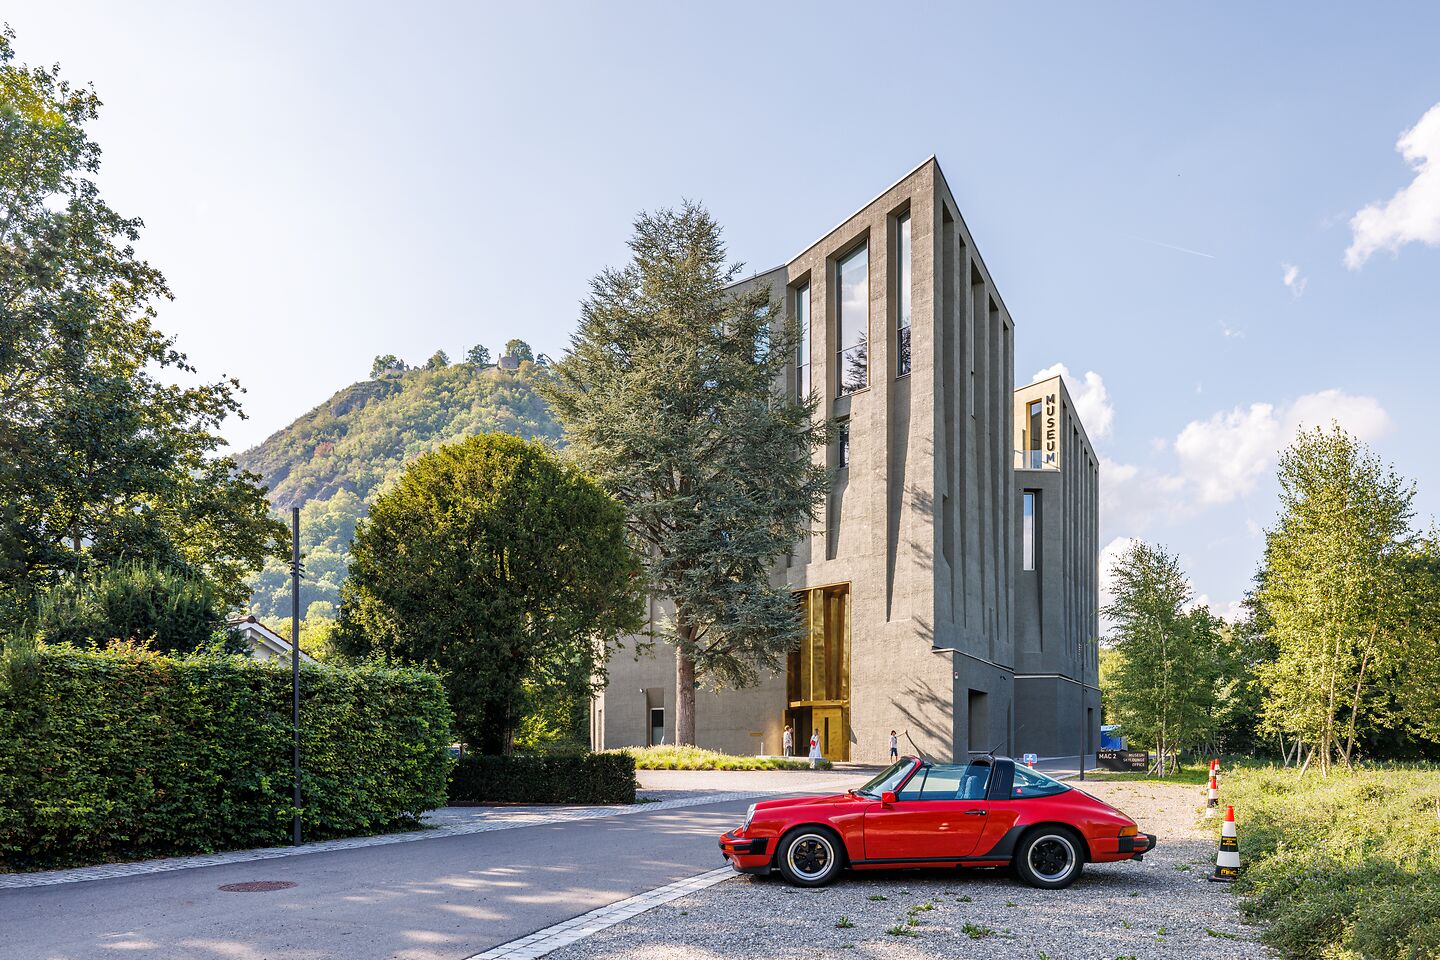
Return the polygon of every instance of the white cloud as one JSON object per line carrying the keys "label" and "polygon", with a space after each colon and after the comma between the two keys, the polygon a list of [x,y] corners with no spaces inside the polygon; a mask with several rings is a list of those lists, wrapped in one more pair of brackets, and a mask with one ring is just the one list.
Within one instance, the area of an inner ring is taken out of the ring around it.
{"label": "white cloud", "polygon": [[1414,180],[1385,202],[1369,204],[1357,212],[1350,221],[1352,242],[1345,252],[1345,263],[1351,269],[1359,269],[1376,251],[1385,250],[1395,253],[1407,243],[1417,242],[1440,247],[1440,102],[1429,109],[1413,127],[1401,134],[1395,148],[1415,171]]}
{"label": "white cloud", "polygon": [[1371,441],[1392,429],[1392,419],[1375,398],[1346,394],[1336,388],[1302,396],[1281,409],[1265,402],[1218,412],[1207,420],[1188,423],[1174,442],[1182,472],[1202,503],[1215,504],[1228,502],[1253,492],[1261,477],[1273,467],[1278,453],[1301,428],[1327,427],[1333,420],[1362,440]]}
{"label": "white cloud", "polygon": [[1202,503],[1223,503],[1250,492],[1268,467],[1280,445],[1281,427],[1273,405],[1258,402],[1247,409],[1238,407],[1230,411],[1217,413],[1206,421],[1192,421],[1177,436],[1175,446],[1183,473],[1194,485]]}
{"label": "white cloud", "polygon": [[1388,433],[1395,426],[1389,415],[1374,397],[1348,395],[1337,389],[1329,389],[1298,398],[1287,410],[1286,427],[1287,440],[1299,430],[1317,427],[1328,428],[1332,420],[1337,421],[1350,433],[1368,442]]}
{"label": "white cloud", "polygon": [[1101,376],[1093,371],[1086,371],[1082,383],[1074,380],[1065,364],[1058,363],[1036,372],[1031,381],[1036,382],[1058,375],[1065,379],[1071,397],[1087,433],[1092,440],[1104,439],[1111,434],[1114,418],[1114,409],[1108,398],[1108,392]]}
{"label": "white cloud", "polygon": [[1304,293],[1309,279],[1301,275],[1298,266],[1287,263],[1281,263],[1282,281],[1285,287],[1289,289],[1295,298],[1299,298]]}

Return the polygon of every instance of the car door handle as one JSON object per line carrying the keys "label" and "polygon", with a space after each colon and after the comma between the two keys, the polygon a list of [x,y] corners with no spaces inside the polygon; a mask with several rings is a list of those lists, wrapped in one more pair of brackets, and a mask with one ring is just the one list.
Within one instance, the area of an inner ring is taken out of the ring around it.
{"label": "car door handle", "polygon": [[968,816],[982,816],[986,815],[986,810],[982,809],[971,809],[964,811],[964,814]]}

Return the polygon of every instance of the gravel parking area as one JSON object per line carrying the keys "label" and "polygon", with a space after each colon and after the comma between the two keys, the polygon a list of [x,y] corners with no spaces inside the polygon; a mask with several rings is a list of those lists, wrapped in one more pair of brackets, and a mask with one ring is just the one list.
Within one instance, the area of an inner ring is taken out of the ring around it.
{"label": "gravel parking area", "polygon": [[1228,886],[1206,882],[1215,857],[1214,833],[1194,821],[1201,803],[1195,787],[1127,782],[1087,782],[1086,789],[1137,818],[1142,830],[1158,834],[1159,846],[1141,863],[1087,865],[1084,876],[1067,891],[1041,891],[1022,885],[1003,870],[861,872],[845,874],[835,885],[817,890],[792,888],[777,876],[757,878],[739,876],[700,893],[668,903],[549,955],[554,960],[731,960],[737,957],[814,958],[840,955],[905,960],[924,957],[1098,960],[1207,957],[1211,960],[1238,960],[1271,956],[1256,940],[1257,930],[1241,924]]}

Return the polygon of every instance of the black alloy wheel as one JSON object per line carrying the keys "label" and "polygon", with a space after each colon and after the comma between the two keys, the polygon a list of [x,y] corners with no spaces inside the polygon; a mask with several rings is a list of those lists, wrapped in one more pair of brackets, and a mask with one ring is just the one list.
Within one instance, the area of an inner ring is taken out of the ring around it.
{"label": "black alloy wheel", "polygon": [[1058,827],[1052,828],[1047,827],[1032,832],[1023,839],[1016,853],[1015,870],[1020,879],[1032,886],[1044,889],[1059,889],[1069,886],[1081,875],[1084,862],[1084,843],[1070,830]]}
{"label": "black alloy wheel", "polygon": [[778,865],[781,873],[793,885],[808,887],[818,887],[832,882],[838,874],[842,864],[843,856],[839,839],[829,830],[816,827],[806,827],[795,831],[785,837],[778,851]]}

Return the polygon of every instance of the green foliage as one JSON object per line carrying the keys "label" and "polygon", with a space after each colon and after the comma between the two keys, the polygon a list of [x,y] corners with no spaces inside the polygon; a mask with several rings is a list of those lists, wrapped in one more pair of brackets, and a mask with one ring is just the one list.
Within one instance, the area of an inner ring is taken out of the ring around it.
{"label": "green foliage", "polygon": [[465,362],[476,366],[485,367],[492,365],[491,353],[487,347],[477,344],[469,349],[466,354]]}
{"label": "green foliage", "polygon": [[394,354],[375,356],[370,373],[370,379],[377,379],[384,376],[403,373],[410,368]]}
{"label": "green foliage", "polygon": [[1205,742],[1213,733],[1215,700],[1226,662],[1219,622],[1204,606],[1187,610],[1192,593],[1174,555],[1138,540],[1112,565],[1113,599],[1103,612],[1115,624],[1112,636],[1115,654],[1106,695],[1132,747],[1154,744],[1157,765],[1176,762],[1180,750]]}
{"label": "green foliage", "polygon": [[528,687],[570,698],[588,696],[603,676],[604,656],[619,634],[638,630],[642,622],[637,560],[626,538],[622,510],[597,484],[539,444],[503,434],[487,434],[458,441],[414,460],[394,486],[378,496],[356,533],[349,577],[344,586],[338,644],[351,656],[379,651],[387,657],[443,670],[461,739],[487,753],[509,753]]}
{"label": "green foliage", "polygon": [[1408,960],[1440,954],[1440,770],[1432,765],[1409,767],[1382,765],[1324,778],[1276,768],[1239,771],[1225,780],[1226,800],[1236,806],[1243,873],[1237,888],[1249,917],[1266,923],[1262,939],[1288,958],[1353,957],[1371,960]]}
{"label": "green foliage", "polygon": [[[337,648],[337,637],[338,621],[330,604],[321,601],[310,604],[312,613],[308,613],[300,622],[300,648],[306,654],[323,663],[331,661],[344,662],[346,658]],[[260,620],[264,625],[287,640],[291,640],[292,620],[287,618],[267,618]]]}
{"label": "green foliage", "polygon": [[442,369],[448,366],[450,362],[448,355],[443,350],[439,350],[426,361],[425,369],[430,370],[435,370]]}
{"label": "green foliage", "polygon": [[[238,458],[246,467],[259,473],[270,487],[272,504],[287,515],[291,505],[301,505],[301,543],[307,577],[302,581],[301,610],[318,600],[338,605],[347,568],[349,544],[371,498],[394,483],[409,461],[456,439],[481,433],[500,432],[557,443],[562,433],[534,387],[546,374],[532,364],[506,373],[469,364],[458,364],[435,370],[415,370],[352,385]],[[263,618],[290,616],[288,553],[267,563],[254,583],[249,611]]]}
{"label": "green foliage", "polygon": [[214,586],[209,580],[138,563],[94,569],[80,580],[66,579],[46,589],[37,599],[30,628],[51,644],[70,643],[78,646],[103,645],[112,639],[147,644],[162,652],[192,652],[212,644],[215,634],[224,627],[224,611]]}
{"label": "green foliage", "polygon": [[505,346],[505,354],[518,360],[534,362],[535,358],[532,348],[526,341],[519,339],[510,339]]}
{"label": "green foliage", "polygon": [[[622,748],[621,752],[634,756],[636,769],[659,770],[790,770],[810,769],[809,759],[726,755],[719,752],[691,746],[662,745],[658,746]],[[816,769],[833,769],[832,761],[821,759],[816,761]]]}
{"label": "green foliage", "polygon": [[1433,566],[1415,558],[1418,548],[1409,526],[1415,487],[1381,464],[1363,443],[1336,427],[1301,433],[1282,455],[1278,471],[1282,511],[1276,528],[1269,531],[1257,595],[1267,617],[1276,658],[1259,669],[1265,687],[1264,722],[1268,729],[1308,743],[1322,772],[1336,759],[1350,763],[1357,737],[1373,726],[1401,726],[1407,718],[1389,693],[1405,682],[1416,652],[1415,633],[1429,632],[1424,655],[1435,656],[1434,611],[1415,601],[1416,592],[1433,592],[1433,585],[1416,584]]}
{"label": "green foliage", "polygon": [[173,385],[195,373],[172,339],[155,330],[156,306],[171,296],[162,273],[134,255],[142,221],[120,216],[101,199],[96,183],[101,152],[85,130],[97,117],[101,101],[92,88],[63,81],[58,68],[16,66],[9,28],[0,37],[0,208],[5,214],[0,240],[0,433],[0,620],[21,618],[34,594],[62,576],[132,559],[199,573],[213,581],[224,603],[241,603],[248,593],[244,582],[279,545],[280,528],[269,519],[263,492],[252,475],[236,471],[231,458],[218,456],[220,423],[240,410],[236,381]]}
{"label": "green foliage", "polygon": [[635,802],[636,781],[634,758],[622,753],[496,756],[468,753],[459,759],[451,777],[449,795],[451,802],[604,804],[631,804]]}
{"label": "green foliage", "polygon": [[804,536],[827,487],[826,474],[812,459],[826,435],[813,397],[799,403],[775,385],[785,381],[798,337],[794,322],[776,323],[784,307],[769,300],[769,287],[729,288],[741,266],[727,266],[720,228],[702,207],[690,206],[637,218],[630,265],[595,277],[570,354],[554,367],[555,377],[542,388],[564,425],[574,458],[626,506],[632,533],[644,547],[649,591],[674,605],[673,620],[660,626],[662,636],[677,647],[677,741],[694,743],[694,688],[699,679],[719,687],[753,683],[761,668],[775,668],[800,639],[801,624],[790,591],[770,578],[776,562]]}
{"label": "green foliage", "polygon": [[[291,821],[291,680],[288,670],[235,656],[205,655],[170,657],[135,648],[88,650],[42,646],[6,652],[0,678],[0,802],[0,869],[25,869],[274,845],[288,842]],[[302,678],[302,799],[306,837],[319,840],[412,826],[424,810],[443,805],[448,772],[449,712],[439,679],[420,671],[367,666],[348,670],[306,668]]]}

